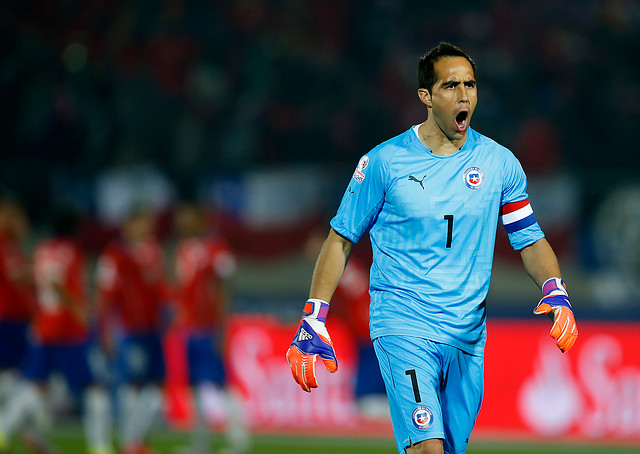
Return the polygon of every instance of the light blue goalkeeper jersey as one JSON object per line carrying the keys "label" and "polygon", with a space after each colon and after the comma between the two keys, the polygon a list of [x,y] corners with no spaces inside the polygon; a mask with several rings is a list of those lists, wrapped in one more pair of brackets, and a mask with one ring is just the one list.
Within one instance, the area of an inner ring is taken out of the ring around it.
{"label": "light blue goalkeeper jersey", "polygon": [[373,254],[370,282],[370,323],[372,339],[386,335],[404,335],[420,337],[455,346],[471,354],[482,355],[486,338],[485,317],[485,300],[489,287],[497,224],[501,217],[514,249],[519,250],[544,237],[530,207],[526,190],[526,177],[517,159],[509,150],[471,129],[463,147],[451,156],[443,157],[432,154],[419,139],[415,127],[379,145],[361,158],[331,225],[336,232],[355,243],[369,228]]}

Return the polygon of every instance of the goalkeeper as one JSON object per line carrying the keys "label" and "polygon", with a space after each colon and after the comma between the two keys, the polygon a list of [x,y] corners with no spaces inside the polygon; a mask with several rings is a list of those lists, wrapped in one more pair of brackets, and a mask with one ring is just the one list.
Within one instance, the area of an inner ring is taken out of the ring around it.
{"label": "goalkeeper", "polygon": [[441,43],[421,57],[418,64],[418,97],[427,109],[427,120],[378,146],[360,159],[318,258],[302,320],[287,355],[294,378],[306,392],[318,386],[314,363],[319,356],[330,371],[339,369],[336,355],[325,325],[329,304],[354,244],[368,229],[374,254],[370,280],[370,329],[390,404],[395,439],[399,453],[463,454],[481,405],[483,390],[483,356],[486,337],[485,300],[489,286],[497,224],[501,220],[513,248],[520,252],[525,269],[542,291],[542,298],[533,312],[548,315],[553,321],[551,333],[561,351],[569,351],[577,337],[576,323],[555,255],[536,220],[527,196],[525,175],[516,157],[507,149],[469,127],[477,101],[475,63],[465,51],[448,43]]}

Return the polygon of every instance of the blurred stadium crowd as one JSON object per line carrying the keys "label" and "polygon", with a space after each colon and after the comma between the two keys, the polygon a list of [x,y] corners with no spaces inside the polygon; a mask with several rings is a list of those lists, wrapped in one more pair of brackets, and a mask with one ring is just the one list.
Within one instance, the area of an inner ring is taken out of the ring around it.
{"label": "blurred stadium crowd", "polygon": [[[183,197],[206,199],[210,186],[238,175],[281,167],[328,176],[326,206],[332,209],[357,159],[374,145],[425,119],[423,110],[415,95],[415,64],[420,54],[439,40],[449,40],[469,50],[478,62],[480,103],[474,118],[474,127],[512,149],[528,172],[541,218],[562,218],[563,239],[571,242],[568,256],[588,268],[603,265],[635,271],[640,261],[628,241],[640,241],[640,220],[634,202],[620,208],[610,191],[629,184],[622,194],[635,194],[638,156],[631,140],[640,112],[639,67],[633,58],[640,53],[640,6],[634,1],[616,0],[468,1],[451,4],[416,1],[311,1],[290,0],[188,1],[182,0],[109,2],[102,0],[53,2],[7,2],[0,6],[0,78],[3,151],[0,160],[1,187],[22,201],[37,231],[45,229],[47,217],[60,201],[75,203],[93,221],[93,253],[104,246],[129,205],[148,201],[161,213]],[[223,206],[238,202],[219,198],[230,191],[214,191]],[[628,256],[620,263],[616,255],[607,252],[615,249]],[[152,181],[141,191],[134,183]],[[561,209],[552,212],[556,198]],[[603,205],[613,213],[599,213]],[[627,303],[629,290],[619,300]],[[148,194],[136,199],[136,191]]]}

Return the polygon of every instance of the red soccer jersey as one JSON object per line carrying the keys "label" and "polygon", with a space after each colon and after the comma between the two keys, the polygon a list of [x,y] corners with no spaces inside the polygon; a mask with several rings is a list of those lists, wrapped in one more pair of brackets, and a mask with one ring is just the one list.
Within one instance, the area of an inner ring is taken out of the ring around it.
{"label": "red soccer jersey", "polygon": [[160,315],[161,306],[169,297],[163,254],[158,241],[151,241],[136,243],[121,241],[113,241],[106,249],[99,260],[97,281],[100,300],[101,317],[112,313],[118,317],[125,332],[132,334],[141,334],[153,332],[159,329]]}
{"label": "red soccer jersey", "polygon": [[88,308],[86,291],[85,264],[84,256],[79,248],[73,241],[66,239],[51,239],[38,244],[34,253],[34,269],[37,294],[37,305],[33,324],[35,337],[44,344],[57,344],[84,341],[87,337],[87,326],[86,317]]}
{"label": "red soccer jersey", "polygon": [[178,323],[190,328],[203,329],[210,329],[216,326],[220,321],[220,316],[224,306],[221,282],[235,272],[236,260],[228,244],[220,237],[211,236],[206,238],[194,238],[182,241],[178,244],[175,260],[177,287],[178,313]]}
{"label": "red soccer jersey", "polygon": [[0,235],[0,320],[28,322],[32,313],[32,295],[29,289],[15,283],[15,276],[25,274],[27,269],[27,261],[25,256],[16,242],[4,236]]}

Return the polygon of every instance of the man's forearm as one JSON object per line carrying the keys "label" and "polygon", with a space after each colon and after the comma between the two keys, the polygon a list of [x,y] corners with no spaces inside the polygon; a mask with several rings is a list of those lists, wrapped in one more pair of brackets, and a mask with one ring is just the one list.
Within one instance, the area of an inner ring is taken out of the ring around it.
{"label": "man's forearm", "polygon": [[329,303],[333,295],[343,274],[347,262],[353,246],[352,242],[339,235],[332,228],[327,238],[323,244],[321,251],[316,262],[313,274],[309,297],[320,299]]}
{"label": "man's forearm", "polygon": [[541,287],[546,280],[552,277],[562,278],[557,258],[553,250],[545,238],[544,238],[521,250],[521,256],[525,269],[537,285]]}

